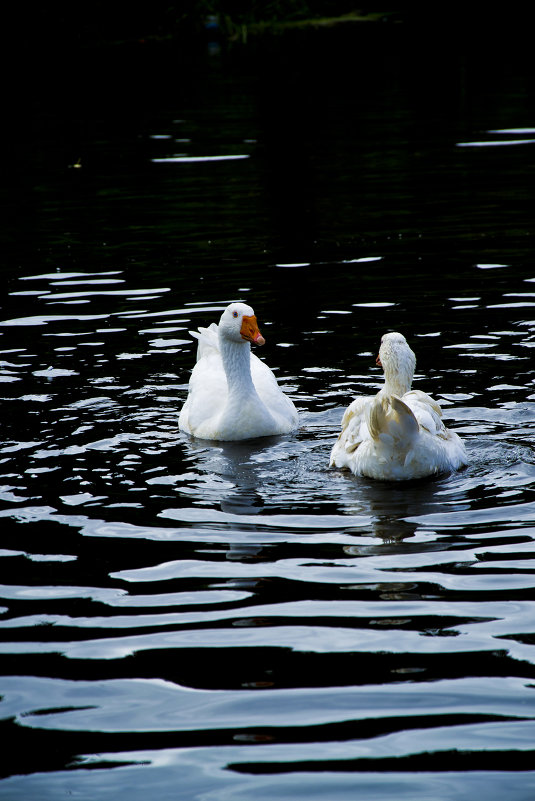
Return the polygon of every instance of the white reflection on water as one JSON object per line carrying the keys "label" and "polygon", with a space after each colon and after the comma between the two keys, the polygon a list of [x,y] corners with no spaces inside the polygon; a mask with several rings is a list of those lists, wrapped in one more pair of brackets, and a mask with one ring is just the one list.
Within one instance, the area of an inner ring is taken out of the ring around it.
{"label": "white reflection on water", "polygon": [[457,143],[457,147],[472,147],[476,148],[481,147],[504,147],[530,144],[535,143],[535,138],[533,139],[499,140],[487,141],[487,140],[467,142],[461,142]]}
{"label": "white reflection on water", "polygon": [[[300,760],[322,760],[326,775],[335,775],[334,760],[422,759],[469,740],[475,754],[506,737],[510,751],[526,752],[530,696],[526,675],[535,661],[531,644],[535,505],[532,496],[535,481],[533,371],[518,349],[530,347],[533,325],[510,303],[525,285],[446,287],[437,304],[448,308],[448,326],[440,315],[413,328],[419,342],[417,386],[441,398],[448,423],[466,439],[471,465],[455,475],[399,486],[356,478],[328,468],[328,455],[350,398],[375,391],[381,379],[373,357],[381,334],[402,319],[408,297],[386,300],[377,287],[365,298],[348,298],[320,297],[305,324],[288,326],[279,340],[273,319],[273,351],[281,360],[278,373],[300,409],[301,423],[295,435],[243,443],[210,443],[192,439],[177,431],[177,413],[184,398],[195,345],[175,334],[218,317],[226,302],[211,294],[166,305],[164,292],[134,284],[152,308],[122,309],[119,304],[134,292],[87,289],[93,315],[32,316],[38,295],[24,298],[26,317],[14,315],[5,322],[6,370],[17,371],[20,387],[6,400],[24,408],[24,442],[16,418],[2,444],[4,562],[15,566],[4,589],[1,654],[31,664],[56,659],[78,679],[30,676],[8,678],[2,711],[35,730],[129,734],[173,731],[180,738],[230,730],[224,759],[218,745],[189,750],[215,762],[217,799],[221,798],[222,776],[245,774],[253,761],[298,776]],[[61,366],[48,367],[50,336],[69,338]],[[400,720],[371,735],[358,728],[362,720]],[[97,365],[93,345],[101,341],[110,364]],[[32,348],[18,348],[25,330],[37,331]],[[169,760],[184,769],[185,750],[167,752]],[[53,396],[36,392],[54,374]],[[96,669],[100,679],[90,683],[82,672]],[[485,306],[493,316],[483,321],[478,317]],[[158,759],[148,739],[148,761]],[[96,768],[106,757],[87,756]],[[260,749],[266,737],[276,750]],[[313,733],[325,726],[325,742]],[[105,327],[119,316],[122,327]],[[464,714],[482,718],[464,724]],[[230,659],[233,670],[219,668]]]}
{"label": "white reflection on water", "polygon": [[186,155],[157,158],[150,159],[153,163],[197,163],[227,161],[243,160],[251,157],[247,154],[237,154],[235,155],[198,156],[184,156]]}
{"label": "white reflection on water", "polygon": [[[101,683],[58,681],[45,678],[5,677],[5,712],[20,719],[22,725],[38,724],[42,728],[61,728],[65,730],[122,731],[126,719],[133,730],[161,731],[226,729],[235,731],[258,726],[260,720],[263,726],[314,726],[343,721],[398,716],[457,714],[480,712],[517,719],[517,723],[530,718],[529,711],[532,693],[522,679],[494,677],[439,681],[432,697],[425,686],[408,683],[386,686],[311,688],[284,690],[273,689],[266,693],[245,693],[241,691],[202,691],[159,680],[110,680]],[[524,743],[527,731],[521,727]]]}

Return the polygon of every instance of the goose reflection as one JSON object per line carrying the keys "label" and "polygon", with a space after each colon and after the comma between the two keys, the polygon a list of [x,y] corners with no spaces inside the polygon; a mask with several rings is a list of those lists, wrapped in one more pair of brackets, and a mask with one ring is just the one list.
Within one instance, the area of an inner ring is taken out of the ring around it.
{"label": "goose reflection", "polygon": [[221,442],[216,445],[212,442],[186,440],[184,444],[188,460],[194,461],[196,470],[205,475],[213,476],[221,480],[218,486],[218,499],[221,510],[239,514],[257,514],[265,504],[260,489],[262,485],[262,476],[270,462],[277,461],[288,457],[290,453],[289,449],[285,449],[285,439],[277,436],[259,439],[234,442]]}
{"label": "goose reflection", "polygon": [[[414,537],[419,525],[414,519],[438,510],[442,505],[439,494],[448,481],[448,477],[442,480],[434,478],[406,483],[402,486],[394,482],[378,482],[361,478],[357,482],[347,475],[346,479],[350,487],[343,501],[344,508],[347,514],[366,513],[372,518],[371,526],[373,535],[383,542],[379,545],[349,545],[344,548],[347,554],[358,555],[373,553],[377,549],[384,553],[384,545],[394,545]],[[429,544],[429,548],[438,549],[442,546],[435,542]],[[423,547],[421,542],[416,546],[420,551]],[[449,499],[448,510],[452,508]]]}
{"label": "goose reflection", "polygon": [[[263,480],[262,476],[269,467],[270,462],[276,461],[280,463],[281,458],[288,458],[290,451],[285,438],[275,436],[252,440],[221,442],[214,446],[213,442],[186,441],[186,450],[189,456],[195,460],[196,468],[203,473],[221,479],[218,501],[221,511],[238,516],[258,515],[264,507],[264,500],[261,490]],[[229,542],[228,547],[227,560],[259,559],[265,548],[265,544]],[[241,526],[239,521],[233,521],[233,529],[252,531],[250,522]]]}
{"label": "goose reflection", "polygon": [[[329,443],[305,433],[302,437],[279,437],[219,444],[186,440],[184,446],[198,485],[198,500],[204,506],[218,506],[223,512],[232,514],[232,526],[235,530],[240,528],[255,536],[250,516],[258,516],[258,539],[266,550],[269,537],[265,530],[266,517],[280,512],[298,515],[305,502],[309,509],[314,502],[314,510],[321,516],[332,515],[336,530],[344,526],[340,522],[347,515],[347,532],[354,532],[354,544],[346,544],[346,552],[356,555],[387,547],[396,547],[403,542],[406,549],[420,526],[418,519],[433,513],[445,513],[466,508],[470,503],[465,490],[465,478],[459,474],[404,482],[379,482],[350,474],[336,473],[329,469],[327,454]],[[439,547],[431,543],[422,543],[420,536],[414,546],[419,549]],[[310,529],[314,530],[314,515],[308,514]],[[360,535],[367,537],[367,544],[359,545]],[[369,536],[377,537],[377,544],[370,544]],[[240,516],[248,517],[242,527],[239,521]]]}
{"label": "goose reflection", "polygon": [[234,491],[230,492],[226,497],[222,498],[220,505],[222,511],[237,515],[251,515],[258,514],[264,505],[264,501],[255,487],[237,487]]}

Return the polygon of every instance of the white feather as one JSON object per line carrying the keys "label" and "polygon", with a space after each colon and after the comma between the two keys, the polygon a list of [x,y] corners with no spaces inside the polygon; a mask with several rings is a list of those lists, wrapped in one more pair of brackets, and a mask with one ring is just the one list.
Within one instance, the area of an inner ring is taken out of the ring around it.
{"label": "white feather", "polygon": [[340,434],[331,451],[330,465],[351,470],[355,474],[383,480],[409,480],[452,471],[466,465],[468,461],[465,448],[459,436],[445,427],[439,403],[422,391],[411,389],[416,361],[414,354],[403,336],[397,332],[383,335],[379,356],[385,375],[385,384],[376,396],[356,398],[344,413]]}
{"label": "white feather", "polygon": [[198,339],[197,360],[190,379],[188,397],[179,415],[179,428],[196,437],[215,440],[237,440],[288,433],[298,426],[298,416],[294,404],[281,390],[273,373],[267,365],[251,352],[250,343],[241,336],[242,319],[254,317],[254,310],[244,303],[232,303],[222,314],[219,325],[214,323],[191,334]]}

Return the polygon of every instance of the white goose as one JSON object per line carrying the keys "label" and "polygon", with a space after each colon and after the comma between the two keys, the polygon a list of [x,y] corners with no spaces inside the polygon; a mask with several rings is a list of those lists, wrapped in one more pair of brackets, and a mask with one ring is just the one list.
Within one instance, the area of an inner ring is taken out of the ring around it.
{"label": "white goose", "polygon": [[459,437],[444,426],[440,405],[423,391],[410,389],[417,361],[403,334],[395,332],[386,334],[382,338],[377,363],[384,370],[385,384],[376,396],[358,398],[351,403],[343,417],[340,436],[331,451],[330,466],[349,469],[355,474],[383,480],[410,480],[453,471],[469,463],[465,448]]}
{"label": "white goose", "polygon": [[298,426],[298,416],[294,404],[281,390],[271,369],[255,355],[251,353],[250,342],[262,346],[265,342],[259,330],[253,309],[244,303],[231,303],[223,313],[219,323],[190,333],[198,339],[197,361],[191,374],[188,396],[179,415],[179,428],[196,437],[213,440],[240,440],[288,433]]}

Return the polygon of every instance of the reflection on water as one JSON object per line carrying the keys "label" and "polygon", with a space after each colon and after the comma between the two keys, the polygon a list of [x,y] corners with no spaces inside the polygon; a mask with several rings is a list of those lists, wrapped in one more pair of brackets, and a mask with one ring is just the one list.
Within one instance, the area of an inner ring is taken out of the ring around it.
{"label": "reflection on water", "polygon": [[[464,51],[431,53],[424,76],[420,51],[387,26],[322,36],[323,56],[303,41],[296,52],[286,40],[242,53],[220,54],[193,75],[154,80],[150,91],[128,107],[129,87],[121,98],[122,119],[104,90],[100,109],[77,107],[91,124],[75,135],[65,107],[52,106],[35,119],[43,135],[27,157],[31,162],[4,205],[26,212],[5,218],[5,277],[0,324],[0,378],[4,411],[0,448],[0,526],[2,531],[1,718],[4,754],[0,799],[144,799],[155,789],[160,799],[391,799],[528,799],[535,794],[533,766],[533,580],[535,496],[532,252],[531,133],[524,118],[530,95],[520,60],[486,68]],[[374,360],[381,334],[401,329],[419,356],[414,386],[440,398],[447,422],[466,442],[471,464],[458,474],[404,485],[369,481],[327,467],[343,411],[355,394],[372,394],[382,381]],[[196,347],[188,331],[216,320],[228,302],[249,301],[262,319],[266,360],[300,410],[300,428],[293,435],[236,443],[212,443],[187,437],[177,426]],[[55,136],[63,121],[74,141]]]}

